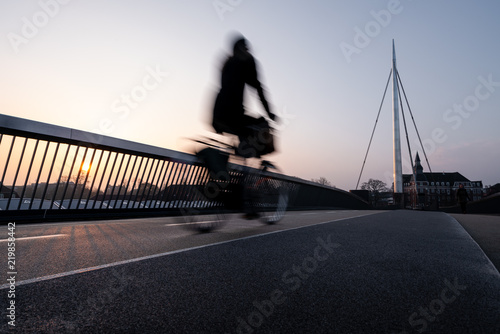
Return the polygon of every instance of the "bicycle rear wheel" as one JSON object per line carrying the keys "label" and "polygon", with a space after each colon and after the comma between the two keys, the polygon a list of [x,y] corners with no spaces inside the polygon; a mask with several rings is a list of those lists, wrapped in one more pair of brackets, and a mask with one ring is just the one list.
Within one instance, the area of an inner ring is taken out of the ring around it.
{"label": "bicycle rear wheel", "polygon": [[193,230],[196,230],[200,232],[208,232],[220,228],[227,222],[226,211],[223,200],[224,191],[222,191],[218,182],[212,180],[205,185],[202,192],[199,193],[199,200],[191,202],[189,207],[181,210],[184,220],[185,226]]}
{"label": "bicycle rear wheel", "polygon": [[222,209],[215,209],[211,212],[183,212],[184,223],[187,228],[194,230],[204,233],[210,232],[216,229],[223,227],[227,220],[226,215]]}

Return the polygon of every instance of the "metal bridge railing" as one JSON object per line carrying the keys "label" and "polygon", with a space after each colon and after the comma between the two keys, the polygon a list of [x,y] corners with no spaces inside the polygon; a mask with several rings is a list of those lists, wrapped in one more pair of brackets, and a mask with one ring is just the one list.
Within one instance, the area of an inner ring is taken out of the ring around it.
{"label": "metal bridge railing", "polygon": [[[65,219],[89,216],[95,218],[114,216],[132,216],[138,214],[164,214],[181,209],[209,209],[220,204],[206,199],[202,190],[209,179],[208,172],[193,155],[81,131],[0,114],[0,221],[23,217],[55,219],[59,216]],[[314,185],[309,182],[287,176],[271,173],[274,178],[297,193],[299,187],[310,194],[297,202],[291,201],[290,207],[311,206],[305,202],[323,192],[317,203],[328,202],[328,189]],[[366,207],[357,197],[342,191],[336,191],[342,199],[343,207]],[[233,165],[232,176],[237,177],[238,166]]]}

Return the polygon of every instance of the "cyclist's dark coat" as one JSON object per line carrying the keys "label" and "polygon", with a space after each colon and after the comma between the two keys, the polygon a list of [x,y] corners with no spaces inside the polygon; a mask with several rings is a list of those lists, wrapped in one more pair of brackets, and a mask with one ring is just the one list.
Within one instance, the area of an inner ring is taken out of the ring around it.
{"label": "cyclist's dark coat", "polygon": [[256,119],[244,114],[243,98],[245,85],[246,83],[256,89],[263,104],[265,109],[269,112],[269,108],[260,83],[258,79],[255,59],[248,53],[244,54],[236,54],[228,58],[222,69],[221,82],[221,88],[216,99],[213,114],[213,127],[219,133],[225,132],[235,134],[240,136],[245,135],[248,125],[254,124]]}

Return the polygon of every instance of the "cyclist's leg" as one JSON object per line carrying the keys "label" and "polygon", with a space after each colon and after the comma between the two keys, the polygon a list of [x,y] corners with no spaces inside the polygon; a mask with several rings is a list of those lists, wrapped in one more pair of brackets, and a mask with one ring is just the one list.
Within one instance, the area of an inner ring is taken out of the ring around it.
{"label": "cyclist's leg", "polygon": [[244,218],[247,219],[254,219],[259,218],[260,214],[256,206],[258,193],[257,195],[258,188],[256,190],[256,181],[258,177],[249,167],[245,166],[243,173],[243,188],[242,199]]}

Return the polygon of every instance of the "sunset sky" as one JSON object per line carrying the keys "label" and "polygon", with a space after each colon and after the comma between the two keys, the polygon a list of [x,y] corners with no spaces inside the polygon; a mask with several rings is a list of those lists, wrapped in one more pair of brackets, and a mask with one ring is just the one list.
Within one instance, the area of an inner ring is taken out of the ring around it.
{"label": "sunset sky", "polygon": [[[355,188],[390,70],[393,38],[396,48],[398,69],[433,172],[459,172],[473,181],[480,180],[487,186],[500,182],[500,41],[500,2],[493,0],[466,1],[462,0],[366,0],[336,1],[194,0],[190,1],[154,0],[25,0],[0,2],[0,61],[2,65],[0,80],[0,113],[106,135],[176,150],[190,151],[188,138],[210,133],[209,118],[218,85],[220,67],[230,48],[231,37],[236,31],[247,37],[252,52],[258,61],[261,79],[275,113],[280,117],[278,144],[279,152],[270,156],[286,174],[306,179],[324,177],[337,187],[347,190]],[[374,178],[392,184],[392,94],[388,90],[361,182]],[[406,114],[413,157],[419,151],[426,173],[427,168],[410,116]],[[246,109],[255,114],[264,112],[254,92],[249,91]],[[404,127],[401,123],[403,160],[409,160]],[[403,163],[403,173],[411,173],[409,163]]]}

